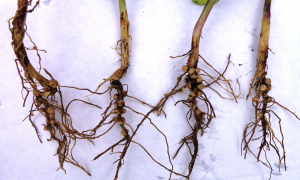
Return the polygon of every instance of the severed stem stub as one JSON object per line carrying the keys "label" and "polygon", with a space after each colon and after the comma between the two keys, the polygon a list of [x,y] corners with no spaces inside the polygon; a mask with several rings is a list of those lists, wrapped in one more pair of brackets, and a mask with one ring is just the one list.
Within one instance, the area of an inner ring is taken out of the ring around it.
{"label": "severed stem stub", "polygon": [[[46,118],[46,122],[44,126],[44,130],[50,132],[50,139],[47,141],[54,140],[58,143],[57,152],[60,168],[66,172],[63,166],[65,162],[70,163],[86,172],[89,176],[91,174],[77,163],[72,154],[72,150],[75,146],[77,137],[82,137],[80,133],[73,128],[71,118],[63,106],[62,95],[58,81],[54,79],[52,75],[45,69],[44,70],[51,79],[49,80],[40,74],[31,63],[27,55],[26,48],[23,42],[24,37],[26,33],[26,19],[27,13],[32,13],[39,4],[39,0],[38,0],[31,10],[27,8],[31,6],[32,0],[18,0],[18,8],[14,17],[9,19],[9,29],[12,35],[12,47],[17,58],[16,65],[22,84],[22,86],[27,92],[23,105],[23,107],[30,91],[33,95],[33,101],[28,117],[36,132],[40,142],[42,142],[38,134],[38,130],[32,121],[33,112],[38,111]],[[60,105],[55,99],[55,94],[58,94],[61,100]],[[20,64],[24,72],[23,76],[18,64]],[[38,51],[38,49],[34,43],[34,49]],[[60,117],[54,114],[59,113]],[[71,143],[73,143],[72,148],[70,148]],[[41,58],[37,52],[39,59]],[[30,37],[31,42],[33,42]]]}
{"label": "severed stem stub", "polygon": [[[246,98],[247,100],[250,95],[250,91],[254,89],[256,94],[252,99],[252,103],[255,109],[255,122],[248,123],[244,131],[241,149],[245,151],[244,155],[245,159],[248,151],[256,158],[258,162],[262,162],[266,166],[271,169],[270,174],[270,180],[273,169],[268,159],[266,151],[270,151],[271,147],[275,151],[278,156],[279,167],[283,163],[286,171],[286,155],[284,144],[284,137],[281,126],[281,120],[277,114],[273,111],[269,109],[272,105],[276,104],[293,114],[296,118],[300,120],[295,113],[292,112],[288,109],[277,102],[275,100],[273,97],[269,96],[272,87],[271,84],[271,79],[266,77],[267,73],[267,69],[268,47],[270,30],[271,4],[271,0],[265,0],[262,22],[257,62],[255,75],[251,81],[250,86],[249,92]],[[278,120],[279,127],[280,131],[279,133],[274,132],[271,123],[271,115],[274,115]],[[258,149],[258,154],[254,153],[250,148],[250,142],[255,140],[261,140],[261,143]],[[263,162],[261,159],[261,154],[264,154],[267,163]],[[278,133],[282,137],[278,139]],[[258,136],[260,138],[254,138],[254,136]]]}

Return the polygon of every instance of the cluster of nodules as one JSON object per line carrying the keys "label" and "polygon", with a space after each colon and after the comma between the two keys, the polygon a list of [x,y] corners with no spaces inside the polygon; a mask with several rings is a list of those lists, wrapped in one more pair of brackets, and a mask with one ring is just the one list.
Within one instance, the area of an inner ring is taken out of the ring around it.
{"label": "cluster of nodules", "polygon": [[[255,102],[259,102],[261,96],[263,96],[268,104],[269,103],[272,101],[272,98],[268,96],[263,95],[266,94],[270,91],[271,91],[271,79],[269,78],[264,78],[261,84],[257,86],[255,90],[256,90],[256,92],[257,96],[252,98],[252,101]],[[252,81],[254,81],[253,79]]]}
{"label": "cluster of nodules", "polygon": [[126,91],[123,91],[123,95],[121,97],[120,94],[114,94],[113,97],[115,101],[114,103],[114,107],[113,114],[117,115],[111,119],[115,122],[119,122],[118,123],[122,128],[121,134],[124,136],[128,135],[127,134],[127,131],[124,126],[125,120],[125,118],[121,116],[126,113],[126,109],[124,109],[125,105],[125,102],[122,97],[124,97],[128,94],[127,93]]}
{"label": "cluster of nodules", "polygon": [[47,124],[44,128],[44,130],[49,130],[50,127],[47,127],[52,125],[54,126],[56,125],[55,116],[55,110],[54,108],[50,103],[48,107],[42,107],[43,103],[43,102],[47,101],[42,97],[47,97],[52,94],[54,88],[56,90],[58,83],[56,80],[50,80],[49,83],[50,87],[53,88],[53,89],[48,89],[50,88],[44,87],[40,92],[40,89],[39,91],[34,83],[33,86],[33,96],[35,97],[34,102],[35,105],[39,112],[45,116],[46,118],[48,115]]}
{"label": "cluster of nodules", "polygon": [[[190,101],[190,105],[194,111],[196,108],[196,104],[195,106],[194,101],[196,98],[201,96],[203,92],[202,91],[204,88],[203,79],[199,76],[200,70],[199,68],[189,68],[189,67],[185,65],[181,67],[184,73],[188,72],[188,76],[187,74],[184,81],[185,83],[185,87],[189,88],[190,92],[188,99]],[[183,86],[182,91],[184,90],[184,87]]]}

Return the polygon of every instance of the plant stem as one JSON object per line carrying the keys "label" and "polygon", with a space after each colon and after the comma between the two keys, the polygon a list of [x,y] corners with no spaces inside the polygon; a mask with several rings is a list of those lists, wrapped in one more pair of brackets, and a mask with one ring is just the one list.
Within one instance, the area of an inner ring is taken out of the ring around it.
{"label": "plant stem", "polygon": [[129,62],[129,55],[130,49],[129,40],[130,36],[128,32],[129,30],[129,24],[127,10],[125,0],[119,0],[120,16],[120,20],[121,38],[121,69],[120,67],[118,74],[116,71],[116,74],[119,79],[125,74],[128,67],[130,63]]}
{"label": "plant stem", "polygon": [[268,45],[270,29],[270,21],[271,13],[270,9],[271,5],[271,0],[265,0],[264,10],[263,15],[261,29],[259,46],[258,53],[258,60],[256,73],[256,77],[257,79],[261,79],[263,77],[267,63],[267,59],[268,55],[267,53],[268,49]]}
{"label": "plant stem", "polygon": [[121,68],[125,68],[127,69],[129,65],[129,36],[128,32],[129,28],[129,24],[127,10],[125,0],[119,0],[120,12],[120,20],[121,38],[121,53],[122,55]]}
{"label": "plant stem", "polygon": [[35,78],[41,85],[45,86],[50,87],[49,82],[49,80],[48,80],[39,73],[37,71],[32,65],[28,59],[25,47],[23,41],[25,34],[26,31],[24,27],[26,23],[26,17],[28,10],[28,0],[18,0],[18,9],[12,22],[13,27],[10,29],[12,34],[12,43],[14,51],[17,57],[19,62],[23,68],[25,72],[25,76],[27,80],[32,81],[34,80],[31,78]]}
{"label": "plant stem", "polygon": [[193,68],[197,67],[198,60],[199,56],[199,46],[200,38],[202,34],[202,30],[205,23],[211,10],[214,5],[216,1],[217,0],[208,0],[208,1],[205,6],[194,28],[193,34],[192,41],[191,49],[192,51],[188,59],[188,63],[187,64],[189,68]]}
{"label": "plant stem", "polygon": [[263,13],[261,29],[259,47],[258,52],[258,56],[255,74],[250,84],[249,92],[246,97],[247,100],[250,95],[250,91],[255,87],[253,86],[260,86],[261,84],[265,84],[265,77],[267,73],[266,70],[268,54],[268,45],[270,30],[270,24],[271,10],[270,12],[271,6],[271,0],[265,0],[264,8]]}
{"label": "plant stem", "polygon": [[117,41],[122,43],[120,43],[121,49],[121,67],[116,70],[110,77],[106,79],[101,83],[101,85],[100,83],[95,91],[96,93],[105,82],[109,81],[113,82],[114,81],[120,81],[121,78],[125,75],[128,68],[130,64],[129,61],[130,46],[129,42],[129,38],[131,38],[131,37],[128,32],[129,30],[129,23],[126,5],[125,0],[119,0],[120,16],[120,21],[121,37],[120,41]]}

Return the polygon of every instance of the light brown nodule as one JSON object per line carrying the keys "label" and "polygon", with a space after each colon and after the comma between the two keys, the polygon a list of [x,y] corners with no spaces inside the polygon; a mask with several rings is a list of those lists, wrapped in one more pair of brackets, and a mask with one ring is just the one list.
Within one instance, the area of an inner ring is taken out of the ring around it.
{"label": "light brown nodule", "polygon": [[51,80],[50,79],[49,84],[52,88],[56,88],[58,86],[58,82],[55,80]]}
{"label": "light brown nodule", "polygon": [[51,120],[50,123],[51,125],[55,125],[56,121],[55,120]]}
{"label": "light brown nodule", "polygon": [[112,117],[114,118],[112,119],[114,122],[118,122],[118,116],[114,116],[116,117]]}
{"label": "light brown nodule", "polygon": [[126,136],[127,134],[126,130],[122,130],[121,133],[121,135]]}
{"label": "light brown nodule", "polygon": [[267,90],[267,86],[265,85],[261,85],[260,88],[261,91],[266,91]]}
{"label": "light brown nodule", "polygon": [[197,83],[201,83],[203,79],[201,78],[203,77],[198,77],[196,81]]}
{"label": "light brown nodule", "polygon": [[271,79],[269,78],[268,77],[265,81],[266,84],[269,85],[271,84]]}
{"label": "light brown nodule", "polygon": [[188,70],[188,66],[184,65],[182,66],[182,70],[185,74]]}
{"label": "light brown nodule", "polygon": [[204,88],[204,84],[200,84],[196,87],[200,90],[203,90]]}
{"label": "light brown nodule", "polygon": [[253,102],[257,102],[261,99],[258,97],[253,97],[252,100]]}
{"label": "light brown nodule", "polygon": [[39,90],[35,89],[34,91],[33,89],[33,96],[39,96],[40,93]]}
{"label": "light brown nodule", "polygon": [[47,112],[50,114],[54,113],[54,108],[51,106],[47,108]]}
{"label": "light brown nodule", "polygon": [[190,68],[188,72],[190,75],[194,73],[195,72],[195,68]]}

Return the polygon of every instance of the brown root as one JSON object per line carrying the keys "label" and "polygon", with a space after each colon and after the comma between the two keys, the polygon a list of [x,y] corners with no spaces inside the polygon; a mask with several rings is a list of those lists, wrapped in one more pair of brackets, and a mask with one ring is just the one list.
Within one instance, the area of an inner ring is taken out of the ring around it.
{"label": "brown root", "polygon": [[[188,106],[190,110],[188,112],[186,116],[187,121],[191,128],[192,132],[191,134],[183,138],[180,143],[180,146],[173,157],[173,159],[175,158],[185,143],[189,150],[191,155],[191,159],[189,165],[189,173],[185,176],[188,180],[191,174],[199,151],[197,135],[200,130],[201,136],[204,134],[204,130],[209,127],[210,121],[216,117],[214,109],[203,90],[207,87],[212,88],[211,85],[216,84],[220,86],[232,95],[233,99],[227,98],[224,99],[236,100],[241,96],[234,94],[230,81],[225,78],[224,75],[230,63],[230,56],[229,56],[227,65],[224,72],[220,73],[216,70],[200,56],[208,66],[212,68],[220,76],[214,77],[209,74],[205,72],[206,76],[213,80],[210,84],[206,80],[202,79],[200,72],[204,70],[194,67],[189,67],[189,64],[182,66],[183,73],[178,77],[175,85],[170,92],[166,93],[164,96],[152,110],[147,113],[144,119],[148,117],[152,112],[157,112],[158,115],[160,115],[165,105],[169,98],[175,95],[188,89],[190,93],[189,94],[187,99],[178,101],[174,104],[176,105],[180,102]],[[206,106],[206,111],[201,110],[198,106],[198,101],[202,101]],[[225,82],[229,85],[230,89],[228,90],[221,85],[219,81]],[[191,118],[195,119],[195,124],[192,126],[190,122]],[[184,86],[178,86],[182,80],[184,76]],[[177,57],[184,57],[191,54],[192,50],[184,55]],[[193,152],[189,144],[192,143],[194,147]],[[215,91],[222,97],[216,90]]]}
{"label": "brown root", "polygon": [[[120,132],[124,137],[101,153],[97,155],[94,159],[94,161],[111,150],[111,154],[119,153],[119,159],[113,163],[117,163],[117,168],[114,180],[118,179],[120,169],[124,164],[124,159],[131,142],[135,143],[142,147],[151,158],[152,160],[164,168],[170,171],[170,179],[172,174],[172,173],[179,174],[174,172],[173,171],[173,166],[170,159],[168,142],[165,135],[153,124],[148,116],[141,113],[126,105],[126,97],[133,99],[139,102],[152,108],[154,107],[142,101],[137,98],[128,95],[128,84],[126,90],[124,90],[125,84],[121,84],[121,78],[125,75],[130,63],[129,62],[129,54],[131,50],[131,46],[132,38],[128,33],[129,25],[125,1],[120,1],[120,17],[121,35],[121,39],[116,44],[116,48],[117,53],[121,56],[121,67],[117,70],[100,84],[98,85],[94,94],[100,94],[96,93],[101,87],[101,86],[107,82],[110,82],[110,87],[103,93],[110,92],[111,101],[102,114],[102,118],[98,125],[92,129],[83,132],[83,136],[89,139],[93,139],[98,138],[104,135],[111,130],[114,125],[118,124],[120,128]],[[131,139],[136,135],[138,128],[144,123],[145,119],[149,119],[151,124],[163,135],[166,141],[167,147],[167,151],[170,162],[172,169],[167,168],[154,159],[150,154],[143,146],[136,142]],[[135,130],[130,126],[130,120],[126,120],[126,124],[124,115],[127,111],[127,109],[135,113],[144,117],[138,125]],[[100,129],[102,126],[113,123],[113,124],[108,130],[103,133],[99,135],[96,134],[98,129]],[[120,152],[114,152],[114,148],[120,145],[123,146],[123,150]],[[127,126],[132,130],[132,135],[126,127]],[[112,90],[116,92],[115,94],[111,95]],[[117,46],[120,45],[120,48]],[[117,50],[121,50],[120,52]]]}
{"label": "brown root", "polygon": [[[256,158],[258,162],[261,162],[265,165],[271,170],[270,174],[272,173],[273,169],[270,163],[267,164],[261,161],[260,157],[262,152],[266,153],[265,154],[265,158],[268,163],[268,160],[266,152],[272,148],[276,153],[278,157],[278,161],[280,165],[283,164],[286,170],[286,155],[284,144],[284,136],[282,131],[281,122],[281,118],[273,111],[268,109],[274,105],[278,105],[292,114],[299,120],[300,120],[298,116],[287,108],[278,103],[275,99],[269,96],[268,94],[271,89],[271,79],[267,78],[264,75],[261,79],[257,79],[254,83],[257,95],[252,99],[252,103],[255,109],[255,122],[252,122],[247,125],[244,131],[242,143],[242,150],[245,151],[244,155],[245,159],[248,151]],[[271,124],[271,115],[273,115],[278,119],[278,123],[280,131],[280,137],[279,139],[277,133],[273,131]],[[261,140],[261,144],[258,149],[259,149],[257,155],[251,150],[249,145],[251,141]],[[254,138],[254,135],[258,136],[256,134],[261,133],[258,138]]]}
{"label": "brown root", "polygon": [[[35,130],[39,140],[41,142],[38,131],[32,120],[33,112],[38,111],[45,117],[46,121],[43,129],[50,132],[50,139],[47,141],[54,140],[58,143],[58,148],[56,154],[58,158],[61,169],[66,172],[63,166],[65,162],[72,164],[77,167],[78,167],[90,175],[84,168],[77,163],[72,154],[72,151],[76,143],[76,138],[82,136],[79,132],[73,128],[71,118],[67,111],[63,106],[62,95],[58,81],[45,69],[44,70],[49,76],[51,79],[49,80],[40,74],[41,68],[40,60],[41,60],[37,47],[30,37],[26,32],[26,17],[27,13],[31,13],[39,4],[38,0],[32,9],[28,10],[28,7],[31,6],[32,0],[18,0],[18,9],[14,17],[9,20],[9,29],[12,35],[12,45],[17,58],[16,63],[17,68],[22,84],[23,90],[26,90],[27,93],[24,99],[23,107],[24,106],[29,93],[32,92],[33,96],[33,101],[28,117]],[[34,45],[33,50],[36,50],[39,58],[39,71],[37,71],[31,63],[27,55],[26,49],[23,40],[26,33]],[[55,99],[55,95],[58,95],[60,99],[60,104]],[[19,66],[20,64],[24,72],[22,76]],[[56,115],[57,113],[61,115],[59,119]],[[72,149],[69,146],[73,143]]]}

